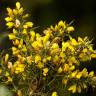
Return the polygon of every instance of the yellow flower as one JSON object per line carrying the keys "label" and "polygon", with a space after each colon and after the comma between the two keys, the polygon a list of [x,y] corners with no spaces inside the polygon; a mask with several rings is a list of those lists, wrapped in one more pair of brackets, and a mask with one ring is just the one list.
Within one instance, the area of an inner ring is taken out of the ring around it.
{"label": "yellow flower", "polygon": [[73,46],[74,44],[74,46],[78,45],[78,42],[74,39],[72,37],[71,41]]}
{"label": "yellow flower", "polygon": [[86,78],[88,75],[87,69],[85,67],[82,71],[82,76]]}
{"label": "yellow flower", "polygon": [[16,39],[16,36],[12,33],[11,32],[8,36],[10,40],[12,40]]}
{"label": "yellow flower", "polygon": [[11,28],[15,25],[14,24],[13,22],[9,22],[5,24],[9,27],[7,28]]}
{"label": "yellow flower", "polygon": [[52,95],[50,96],[58,96],[57,93],[58,92],[52,92]]}
{"label": "yellow flower", "polygon": [[72,72],[71,76],[74,78],[76,76],[77,72],[77,70],[73,72]]}
{"label": "yellow flower", "polygon": [[91,58],[96,58],[96,52],[95,54],[91,54]]}
{"label": "yellow flower", "polygon": [[66,28],[65,22],[61,21],[58,23],[58,26],[65,28]]}
{"label": "yellow flower", "polygon": [[37,67],[40,68],[40,69],[44,67],[44,64],[40,62],[38,62]]}
{"label": "yellow flower", "polygon": [[60,66],[57,72],[59,73],[62,73],[63,70]]}
{"label": "yellow flower", "polygon": [[38,49],[43,47],[42,43],[39,41],[35,41],[32,43],[32,47],[35,49]]}
{"label": "yellow flower", "polygon": [[32,27],[33,25],[33,23],[31,22],[26,22],[23,26],[23,28],[27,29],[28,27]]}
{"label": "yellow flower", "polygon": [[6,71],[5,76],[8,77],[10,75],[8,71]]}
{"label": "yellow flower", "polygon": [[53,49],[58,49],[59,47],[60,46],[56,43],[52,43],[54,44],[50,47]]}
{"label": "yellow flower", "polygon": [[20,64],[22,63],[18,61],[16,62],[15,62],[14,66],[13,66],[15,70],[15,73],[18,74],[23,72],[25,67],[25,65],[24,64]]}
{"label": "yellow flower", "polygon": [[71,46],[70,45],[69,42],[62,42],[62,51],[65,51],[67,47]]}
{"label": "yellow flower", "polygon": [[19,9],[20,9],[20,5],[21,7],[20,2],[16,2],[16,8]]}
{"label": "yellow flower", "polygon": [[64,70],[65,72],[69,71],[69,65],[68,64],[64,64]]}
{"label": "yellow flower", "polygon": [[4,19],[8,22],[12,21],[14,19],[11,17],[7,17]]}
{"label": "yellow flower", "polygon": [[69,26],[67,29],[68,32],[70,32],[74,31],[74,27],[73,26]]}
{"label": "yellow flower", "polygon": [[15,45],[19,45],[19,43],[20,43],[18,39],[17,39],[12,43]]}
{"label": "yellow flower", "polygon": [[8,14],[10,17],[13,17],[13,12],[11,8],[7,8]]}
{"label": "yellow flower", "polygon": [[68,88],[69,91],[73,91],[71,92],[74,93],[76,92],[76,84],[73,85]]}
{"label": "yellow flower", "polygon": [[44,68],[43,70],[43,74],[45,77],[48,73],[49,68],[48,70],[48,68]]}
{"label": "yellow flower", "polygon": [[9,54],[6,54],[5,57],[5,62],[7,62],[9,58]]}
{"label": "yellow flower", "polygon": [[89,73],[89,77],[93,77],[94,75],[94,71],[92,71]]}
{"label": "yellow flower", "polygon": [[39,63],[37,62],[41,61],[41,56],[40,55],[36,55],[35,58],[35,63]]}
{"label": "yellow flower", "polygon": [[18,10],[14,9],[13,10],[13,14],[16,15],[18,14]]}
{"label": "yellow flower", "polygon": [[76,76],[77,79],[80,79],[82,76],[82,72],[78,72]]}

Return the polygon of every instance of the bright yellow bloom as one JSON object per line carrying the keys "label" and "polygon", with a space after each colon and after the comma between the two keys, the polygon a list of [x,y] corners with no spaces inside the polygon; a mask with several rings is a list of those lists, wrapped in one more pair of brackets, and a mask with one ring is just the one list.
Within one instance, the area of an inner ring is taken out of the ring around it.
{"label": "bright yellow bloom", "polygon": [[73,79],[76,75],[77,73],[77,70],[73,72],[72,72],[71,76],[72,76]]}
{"label": "bright yellow bloom", "polygon": [[7,17],[4,19],[8,22],[12,21],[14,19],[11,17]]}
{"label": "bright yellow bloom", "polygon": [[13,14],[16,15],[18,14],[18,10],[14,9],[13,10]]}
{"label": "bright yellow bloom", "polygon": [[19,9],[20,9],[20,5],[21,7],[20,2],[16,2],[16,8]]}
{"label": "bright yellow bloom", "polygon": [[89,73],[89,77],[93,77],[94,75],[94,71],[92,71]]}
{"label": "bright yellow bloom", "polygon": [[71,91],[73,92],[71,93],[75,93],[76,91],[76,84],[75,84],[71,86],[70,86],[68,90]]}
{"label": "bright yellow bloom", "polygon": [[82,77],[82,72],[79,72],[76,74],[76,78],[79,79]]}
{"label": "bright yellow bloom", "polygon": [[33,23],[31,22],[26,22],[23,26],[23,28],[27,29],[28,28],[33,26]]}
{"label": "bright yellow bloom", "polygon": [[16,39],[16,36],[12,33],[11,32],[8,36],[10,40],[12,40]]}
{"label": "bright yellow bloom", "polygon": [[52,95],[50,96],[58,96],[57,93],[58,92],[52,92]]}
{"label": "bright yellow bloom", "polygon": [[70,70],[70,68],[68,64],[64,64],[64,72],[66,72]]}
{"label": "bright yellow bloom", "polygon": [[66,28],[65,22],[61,21],[58,23],[58,27],[59,26],[63,28]]}
{"label": "bright yellow bloom", "polygon": [[40,69],[44,67],[44,64],[40,62],[38,62],[37,67],[40,68]]}
{"label": "bright yellow bloom", "polygon": [[13,13],[11,8],[7,8],[8,14],[10,17],[13,17]]}
{"label": "bright yellow bloom", "polygon": [[5,76],[8,77],[10,75],[8,71],[6,71]]}
{"label": "bright yellow bloom", "polygon": [[91,58],[96,58],[96,52],[95,54],[91,54]]}
{"label": "bright yellow bloom", "polygon": [[13,22],[9,22],[5,24],[9,27],[7,28],[11,28],[15,25],[14,24]]}
{"label": "bright yellow bloom", "polygon": [[63,70],[60,66],[57,72],[59,73],[62,73]]}
{"label": "bright yellow bloom", "polygon": [[71,41],[73,46],[74,44],[74,46],[78,45],[78,42],[74,39],[72,37]]}
{"label": "bright yellow bloom", "polygon": [[15,45],[19,45],[20,43],[18,39],[17,39],[12,43]]}
{"label": "bright yellow bloom", "polygon": [[60,46],[56,43],[52,43],[54,44],[50,47],[53,49],[58,49],[59,47]]}
{"label": "bright yellow bloom", "polygon": [[9,54],[6,54],[5,57],[5,62],[7,62],[9,58]]}
{"label": "bright yellow bloom", "polygon": [[74,27],[73,26],[69,26],[67,29],[68,32],[70,32],[74,31]]}
{"label": "bright yellow bloom", "polygon": [[36,55],[35,58],[35,63],[39,63],[37,62],[41,61],[41,56],[40,55]]}
{"label": "bright yellow bloom", "polygon": [[15,64],[13,66],[15,70],[15,73],[18,74],[23,72],[25,68],[25,65],[20,63],[21,62],[16,61],[18,62],[15,62]]}
{"label": "bright yellow bloom", "polygon": [[44,68],[43,70],[43,74],[45,77],[48,73],[49,69],[48,68]]}

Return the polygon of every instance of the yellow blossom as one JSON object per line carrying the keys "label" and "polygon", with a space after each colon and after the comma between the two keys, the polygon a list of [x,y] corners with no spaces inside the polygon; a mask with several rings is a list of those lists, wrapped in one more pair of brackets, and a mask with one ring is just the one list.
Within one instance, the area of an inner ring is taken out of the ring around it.
{"label": "yellow blossom", "polygon": [[25,65],[20,63],[21,62],[15,62],[14,67],[16,75],[17,74],[22,73],[24,71]]}
{"label": "yellow blossom", "polygon": [[13,13],[11,8],[7,8],[8,14],[10,17],[13,17]]}
{"label": "yellow blossom", "polygon": [[14,19],[11,17],[7,17],[4,19],[8,22],[12,21]]}
{"label": "yellow blossom", "polygon": [[77,72],[77,70],[73,72],[72,72],[71,76],[74,78],[76,76]]}
{"label": "yellow blossom", "polygon": [[37,62],[41,61],[41,56],[40,55],[36,55],[35,58],[35,63],[39,63]]}
{"label": "yellow blossom", "polygon": [[96,54],[91,54],[91,58],[96,58]]}
{"label": "yellow blossom", "polygon": [[61,21],[58,23],[58,27],[59,26],[63,28],[66,28],[65,22]]}
{"label": "yellow blossom", "polygon": [[8,71],[6,71],[5,76],[8,77],[10,75]]}
{"label": "yellow blossom", "polygon": [[58,92],[52,92],[52,95],[50,96],[58,96],[57,93]]}
{"label": "yellow blossom", "polygon": [[71,91],[73,92],[71,93],[75,93],[76,91],[76,84],[75,84],[71,86],[70,86],[68,90]]}
{"label": "yellow blossom", "polygon": [[79,79],[82,77],[82,72],[79,72],[76,74],[76,78]]}
{"label": "yellow blossom", "polygon": [[69,26],[67,29],[68,32],[70,32],[74,31],[74,27],[73,26]]}
{"label": "yellow blossom", "polygon": [[10,40],[12,40],[16,39],[16,36],[12,33],[11,32],[8,36]]}
{"label": "yellow blossom", "polygon": [[92,71],[89,73],[89,77],[93,77],[94,75],[94,71]]}
{"label": "yellow blossom", "polygon": [[48,73],[49,68],[48,70],[48,68],[44,68],[43,70],[43,74],[45,77]]}
{"label": "yellow blossom", "polygon": [[69,70],[69,65],[68,64],[64,64],[64,72],[70,71]]}
{"label": "yellow blossom", "polygon": [[11,28],[15,25],[14,24],[13,22],[9,22],[5,24],[9,27],[7,28]]}
{"label": "yellow blossom", "polygon": [[62,73],[63,70],[60,66],[57,72],[59,73]]}
{"label": "yellow blossom", "polygon": [[58,49],[59,47],[60,46],[56,43],[53,43],[52,47],[50,48],[54,49]]}
{"label": "yellow blossom", "polygon": [[75,39],[71,39],[72,45],[74,45],[74,46],[78,45],[78,43]]}
{"label": "yellow blossom", "polygon": [[44,67],[44,64],[40,62],[38,62],[37,67],[40,68],[40,69]]}
{"label": "yellow blossom", "polygon": [[5,62],[7,62],[9,58],[9,54],[6,54],[5,57]]}
{"label": "yellow blossom", "polygon": [[18,14],[18,10],[14,9],[13,10],[13,14],[16,15]]}
{"label": "yellow blossom", "polygon": [[21,7],[20,2],[16,2],[16,8],[19,9],[20,9],[20,5]]}
{"label": "yellow blossom", "polygon": [[19,45],[19,43],[20,43],[18,39],[16,39],[13,44],[15,45]]}

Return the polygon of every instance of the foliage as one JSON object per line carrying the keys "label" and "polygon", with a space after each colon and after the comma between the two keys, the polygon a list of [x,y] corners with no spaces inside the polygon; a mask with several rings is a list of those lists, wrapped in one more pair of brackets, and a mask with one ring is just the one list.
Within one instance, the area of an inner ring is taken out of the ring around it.
{"label": "foliage", "polygon": [[43,34],[40,34],[35,32],[35,28],[33,26],[33,22],[27,21],[28,14],[26,14],[24,10],[21,6],[19,2],[16,3],[16,7],[15,9],[7,8],[7,14],[8,16],[4,19],[6,20],[6,24],[10,32],[8,35],[9,38],[12,42],[12,48],[11,48],[6,52],[2,52],[0,55],[0,82],[6,85],[18,96],[69,96],[72,94],[77,92],[80,93],[84,90],[85,90],[90,86],[94,87],[96,86],[95,79],[96,81],[96,77],[93,70],[89,72],[85,67],[83,68],[81,63],[84,62],[86,65],[86,61],[90,61],[92,58],[96,58],[96,50],[93,50],[93,46],[89,40],[88,37],[83,38],[79,37],[77,39],[73,38],[70,34],[74,31],[74,27],[64,21],[65,22],[61,21],[56,25],[55,26],[51,26],[45,30],[44,29]]}

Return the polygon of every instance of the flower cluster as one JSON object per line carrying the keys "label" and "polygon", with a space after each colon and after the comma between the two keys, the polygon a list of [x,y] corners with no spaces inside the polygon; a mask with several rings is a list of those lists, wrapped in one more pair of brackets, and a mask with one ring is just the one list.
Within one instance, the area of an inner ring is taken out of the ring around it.
{"label": "flower cluster", "polygon": [[[16,7],[15,9],[7,8],[8,15],[9,16],[5,18],[7,27],[13,31],[8,35],[10,41],[11,39],[12,43],[12,47],[9,53],[5,53],[0,55],[3,57],[0,61],[0,73],[1,77],[0,78],[2,82],[7,84],[7,85],[11,84],[12,86],[13,92],[14,90],[17,95],[18,96],[65,96],[64,93],[61,95],[62,91],[60,94],[59,90],[63,89],[63,91],[71,94],[72,93],[77,93],[75,92],[81,93],[81,91],[85,89],[90,85],[94,87],[96,86],[95,82],[96,78],[94,71],[92,71],[88,72],[87,68],[80,68],[82,62],[89,61],[93,58],[96,58],[96,52],[94,49],[93,51],[93,46],[89,40],[88,37],[83,38],[79,37],[76,39],[71,36],[70,33],[73,33],[74,29],[74,27],[64,21],[60,21],[57,25],[53,26],[51,26],[45,30],[43,31],[43,35],[40,34],[35,32],[33,25],[33,23],[29,21],[30,22],[26,21],[28,14],[25,14],[24,10],[21,6],[19,2],[16,3]],[[65,39],[68,38],[67,40]]]}

